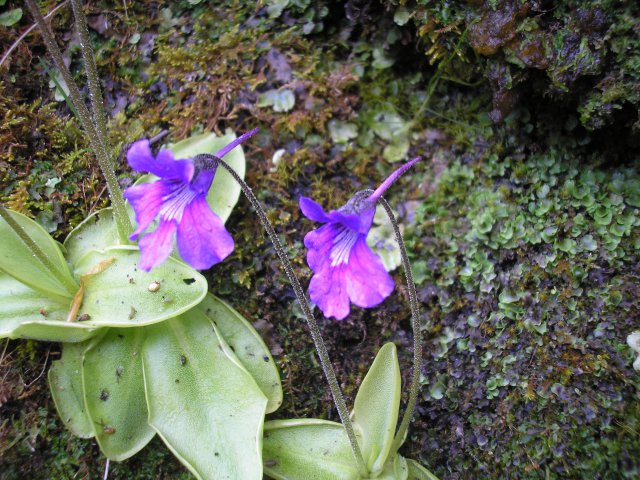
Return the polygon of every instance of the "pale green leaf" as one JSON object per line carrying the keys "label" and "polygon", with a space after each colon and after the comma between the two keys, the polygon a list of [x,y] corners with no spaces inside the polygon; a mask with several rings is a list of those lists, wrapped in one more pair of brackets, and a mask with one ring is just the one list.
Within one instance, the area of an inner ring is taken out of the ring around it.
{"label": "pale green leaf", "polygon": [[411,480],[439,480],[437,476],[436,476],[416,461],[410,459],[406,459],[409,472],[408,479]]}
{"label": "pale green leaf", "polygon": [[342,144],[347,143],[351,140],[357,138],[358,132],[357,125],[353,123],[349,122],[345,122],[333,119],[328,122],[327,126],[332,140],[335,143],[340,143]]}
{"label": "pale green leaf", "polygon": [[132,456],[144,447],[156,433],[149,425],[142,368],[142,359],[141,350],[145,335],[145,328],[134,329],[111,329],[85,352],[82,370],[82,378],[85,397],[86,410],[94,425],[96,438],[103,454],[109,459],[120,461]]}
{"label": "pale green leaf", "polygon": [[[0,268],[21,282],[45,294],[49,297],[63,301],[71,299],[75,293],[58,280],[32,253],[4,219],[0,217]],[[11,216],[25,231],[38,246],[53,265],[67,280],[71,284],[75,284],[62,253],[54,239],[36,222],[18,212],[8,211]]]}
{"label": "pale green leaf", "polygon": [[395,137],[399,130],[405,130],[407,126],[407,122],[393,109],[387,109],[385,110],[381,110],[375,113],[372,119],[368,122],[374,133],[383,140],[391,142]]}
{"label": "pale green leaf", "polygon": [[319,419],[302,419],[298,420],[280,420],[265,422],[264,435],[264,445],[263,449],[265,472],[268,476],[277,480],[356,480],[360,478],[346,432],[341,424]]}
{"label": "pale green leaf", "polygon": [[142,353],[150,423],[173,453],[199,479],[210,480],[227,478],[249,480],[262,478],[262,429],[267,401],[251,376],[238,362],[231,360],[228,349],[217,335],[210,320],[195,308],[179,317],[149,327]]}
{"label": "pale green leaf", "polygon": [[290,4],[290,0],[270,0],[267,4],[267,11],[269,18],[273,19],[279,17],[284,9]]}
{"label": "pale green leaf", "polygon": [[8,27],[12,26],[18,22],[22,19],[23,12],[21,8],[16,8],[0,14],[0,26]]}
{"label": "pale green leaf", "polygon": [[[224,168],[218,167],[211,187],[207,196],[207,201],[214,212],[225,222],[229,217],[240,196],[241,188]],[[198,154],[209,154],[213,155],[236,138],[236,134],[228,130],[224,136],[218,137],[212,133],[204,134],[190,137],[182,141],[167,146],[173,153],[176,159],[183,159],[192,158]],[[244,178],[246,167],[246,163],[242,145],[239,145],[224,156],[223,160],[231,166],[240,177]]]}
{"label": "pale green leaf", "polygon": [[388,54],[386,50],[382,47],[377,47],[373,49],[373,59],[372,66],[377,69],[385,69],[391,67],[395,63],[395,59]]}
{"label": "pale green leaf", "polygon": [[85,352],[92,340],[86,342],[76,343],[64,343],[62,349],[62,355],[60,359],[53,362],[48,373],[48,381],[52,397],[59,415],[66,427],[75,435],[82,438],[89,438],[95,436],[95,428],[86,411],[84,399],[84,392],[82,382],[82,359]]}
{"label": "pale green leaf", "polygon": [[203,301],[196,307],[208,317],[216,326],[222,336],[244,367],[252,376],[261,390],[268,400],[267,413],[275,412],[282,402],[282,388],[279,373],[269,350],[258,333],[245,318],[223,301],[211,294],[207,294]]}
{"label": "pale green leaf", "polygon": [[[113,208],[109,207],[93,213],[71,231],[64,241],[64,246],[67,252],[66,257],[71,264],[75,264],[86,254],[92,250],[100,250],[112,246],[118,246],[120,242],[113,214]],[[133,220],[133,213],[131,209],[127,208],[131,215]]]}
{"label": "pale green leaf", "polygon": [[352,415],[354,427],[360,435],[360,443],[365,464],[372,475],[378,474],[382,471],[393,441],[399,409],[401,380],[395,344],[388,342],[381,348],[360,387],[355,400]]}
{"label": "pale green leaf", "polygon": [[295,97],[293,91],[286,89],[282,90],[272,89],[258,95],[257,106],[260,107],[266,107],[271,106],[275,112],[288,112],[295,106]]}
{"label": "pale green leaf", "polygon": [[410,147],[410,143],[408,138],[404,135],[399,135],[393,139],[391,143],[386,146],[383,150],[383,158],[390,162],[397,162],[402,160],[406,158],[408,152]]}
{"label": "pale green leaf", "polygon": [[46,341],[75,342],[83,341],[97,333],[97,328],[76,322],[65,322],[69,309],[69,301],[61,302],[47,297],[42,293],[32,289],[16,280],[0,270],[0,338],[25,338]]}
{"label": "pale green leaf", "polygon": [[389,458],[386,463],[384,469],[380,475],[375,478],[382,480],[407,480],[409,472],[407,462],[401,455],[396,455]]}
{"label": "pale green leaf", "polygon": [[75,273],[79,276],[89,271],[101,262],[112,259],[113,263],[105,268],[102,272],[92,276],[86,281],[83,301],[78,314],[80,318],[90,317],[83,322],[86,326],[103,327],[134,327],[152,324],[178,315],[197,305],[204,297],[207,291],[207,280],[199,273],[181,262],[171,258],[150,272],[146,272],[136,267],[140,256],[138,248],[128,246],[108,247],[101,251],[91,251],[78,262]]}
{"label": "pale green leaf", "polygon": [[401,6],[395,11],[394,16],[394,21],[397,25],[402,26],[404,26],[409,21],[411,17],[411,13],[406,7],[402,6]]}

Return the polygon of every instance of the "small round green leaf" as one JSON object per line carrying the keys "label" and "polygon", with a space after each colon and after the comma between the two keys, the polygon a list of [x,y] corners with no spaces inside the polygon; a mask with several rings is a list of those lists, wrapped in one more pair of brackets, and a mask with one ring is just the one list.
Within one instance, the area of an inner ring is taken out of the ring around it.
{"label": "small round green leaf", "polygon": [[105,268],[102,272],[92,276],[86,281],[83,301],[78,314],[79,319],[85,318],[82,324],[95,327],[136,327],[156,323],[178,315],[197,305],[204,297],[207,291],[207,282],[203,276],[183,263],[172,258],[150,272],[146,272],[136,268],[140,253],[137,248],[128,246],[106,248],[101,251],[92,251],[83,256],[76,266],[75,274],[79,276],[89,271],[101,262],[113,259],[113,263]]}
{"label": "small round green leaf", "polygon": [[84,390],[86,409],[95,429],[95,435],[101,450],[108,459],[120,461],[129,458],[143,448],[155,434],[154,430],[149,426],[142,367],[141,347],[145,336],[145,328],[111,329],[85,352],[82,367],[82,381]]}
{"label": "small round green leaf", "polygon": [[319,419],[300,419],[298,420],[280,420],[265,422],[264,429],[264,445],[263,449],[265,472],[268,476],[277,480],[306,480],[310,479],[329,480],[356,480],[360,478],[346,432],[341,424]]}

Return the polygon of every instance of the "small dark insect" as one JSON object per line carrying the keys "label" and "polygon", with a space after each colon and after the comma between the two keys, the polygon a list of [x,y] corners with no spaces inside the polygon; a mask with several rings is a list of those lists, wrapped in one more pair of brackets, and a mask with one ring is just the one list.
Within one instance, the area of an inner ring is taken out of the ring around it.
{"label": "small dark insect", "polygon": [[187,279],[183,279],[183,281],[186,285],[190,285],[194,283],[196,281],[195,278],[185,278]]}
{"label": "small dark insect", "polygon": [[135,284],[135,280],[133,278],[129,278],[129,284]]}
{"label": "small dark insect", "polygon": [[185,366],[187,362],[187,358],[184,355],[180,355],[180,362],[182,366]]}
{"label": "small dark insect", "polygon": [[100,395],[99,397],[101,401],[107,401],[109,397],[109,393],[106,389],[102,389],[104,390],[101,390]]}
{"label": "small dark insect", "polygon": [[78,317],[78,321],[87,321],[91,319],[91,317],[90,315],[85,313],[86,314],[83,314]]}
{"label": "small dark insect", "polygon": [[39,311],[39,312],[41,315],[46,317],[48,314],[48,312],[43,308],[42,307]]}
{"label": "small dark insect", "polygon": [[115,372],[116,374],[117,382],[119,383],[121,377],[123,372],[124,372],[124,367],[120,366],[118,367],[117,367]]}

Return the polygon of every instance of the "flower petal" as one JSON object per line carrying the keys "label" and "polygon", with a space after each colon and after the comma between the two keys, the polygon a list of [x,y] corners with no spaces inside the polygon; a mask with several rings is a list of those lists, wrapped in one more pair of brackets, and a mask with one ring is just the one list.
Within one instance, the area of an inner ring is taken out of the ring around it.
{"label": "flower petal", "polygon": [[165,221],[161,220],[158,228],[154,231],[142,237],[139,242],[139,247],[141,252],[141,256],[137,266],[143,270],[149,271],[153,268],[163,263],[169,256],[173,248],[173,236],[176,230],[177,226],[175,221]]}
{"label": "flower petal", "polygon": [[345,282],[345,265],[334,268],[329,266],[323,269],[312,277],[309,287],[309,295],[311,299],[320,309],[326,318],[334,317],[338,320],[342,320],[347,317],[350,311],[349,299],[347,293]]}
{"label": "flower petal", "polygon": [[307,255],[307,262],[310,268],[315,272],[323,268],[323,264],[331,264],[330,256],[336,236],[340,233],[341,229],[339,225],[330,223],[321,227],[306,234],[304,239],[304,243],[308,250]]}
{"label": "flower petal", "polygon": [[328,222],[329,218],[322,207],[316,202],[310,198],[306,197],[300,197],[299,201],[299,205],[302,212],[305,216],[311,220],[318,222]]}
{"label": "flower petal", "polygon": [[190,181],[194,172],[194,167],[192,161],[188,160],[175,160],[171,151],[164,149],[160,151],[155,159],[154,158],[149,145],[149,141],[145,139],[133,143],[127,152],[127,160],[132,169],[139,171],[151,173],[161,178],[176,179],[186,182]]}
{"label": "flower petal", "polygon": [[211,187],[215,174],[215,170],[201,170],[193,180],[190,186],[191,189],[199,195],[207,196],[208,192]]}
{"label": "flower petal", "polygon": [[360,233],[366,235],[371,227],[375,211],[375,207],[362,211],[357,214],[355,213],[345,213],[339,210],[332,210],[328,215],[330,221],[339,223]]}
{"label": "flower petal", "polygon": [[163,198],[169,191],[169,185],[160,180],[155,182],[141,184],[127,188],[124,193],[124,197],[131,205],[135,213],[135,220],[138,225],[134,232],[128,237],[132,240],[137,240],[139,234],[145,231],[157,215],[162,206]]}
{"label": "flower petal", "polygon": [[364,236],[360,236],[351,249],[348,261],[345,267],[345,273],[346,291],[352,303],[360,307],[369,308],[377,305],[390,295],[394,288],[393,280],[386,270],[380,258],[368,247]]}
{"label": "flower petal", "polygon": [[221,220],[210,208],[204,197],[200,195],[185,207],[181,222],[178,228],[177,243],[180,254],[184,261],[196,269],[204,270],[221,261],[229,255],[234,249],[234,241]]}

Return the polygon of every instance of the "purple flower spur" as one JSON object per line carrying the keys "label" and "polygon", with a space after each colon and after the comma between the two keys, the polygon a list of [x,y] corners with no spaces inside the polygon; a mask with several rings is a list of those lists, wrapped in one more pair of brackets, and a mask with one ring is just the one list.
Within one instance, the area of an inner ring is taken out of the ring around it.
{"label": "purple flower spur", "polygon": [[[157,181],[138,185],[126,189],[124,196],[134,210],[137,227],[129,238],[135,240],[144,233],[157,216],[159,221],[156,229],[143,235],[139,241],[141,256],[137,266],[143,270],[148,271],[164,262],[173,250],[173,235],[177,233],[177,246],[182,259],[195,269],[204,270],[226,258],[234,250],[234,242],[221,219],[211,210],[205,198],[214,179],[216,167],[210,168],[205,162],[189,159],[174,159],[172,152],[166,149],[160,150],[156,157],[153,157],[148,140],[141,140],[132,144],[127,153],[128,164],[136,171],[148,172],[160,178]],[[259,129],[255,129],[239,137],[214,154],[217,158],[221,158],[234,148],[256,133]]]}
{"label": "purple flower spur", "polygon": [[383,266],[382,260],[370,249],[365,240],[372,224],[376,203],[391,184],[421,158],[417,157],[393,172],[373,193],[359,192],[341,208],[326,213],[318,203],[307,197],[301,197],[299,202],[302,213],[311,220],[326,223],[321,227],[306,234],[304,244],[308,248],[307,263],[314,273],[309,286],[309,294],[311,299],[322,311],[325,317],[334,317],[339,320],[346,318],[350,311],[350,303],[365,308],[376,306],[392,293],[394,286],[394,282]]}

